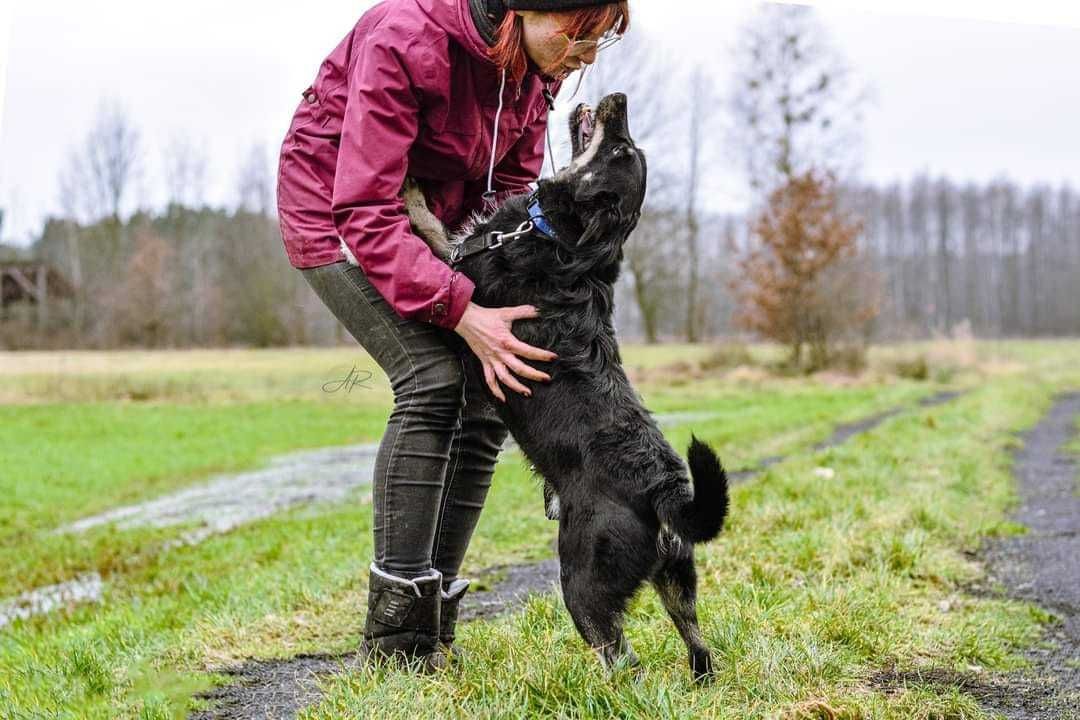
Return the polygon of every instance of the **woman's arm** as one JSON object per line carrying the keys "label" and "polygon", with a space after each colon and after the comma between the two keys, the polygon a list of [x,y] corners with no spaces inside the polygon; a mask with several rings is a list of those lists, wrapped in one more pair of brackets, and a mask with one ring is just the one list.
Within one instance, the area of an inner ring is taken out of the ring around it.
{"label": "woman's arm", "polygon": [[412,233],[400,194],[407,170],[409,150],[417,135],[419,122],[419,103],[413,88],[408,45],[376,29],[357,39],[341,136],[331,210],[337,231],[375,288],[402,318],[426,321],[452,330],[458,323],[474,292],[473,281],[436,258],[424,241]]}
{"label": "woman's arm", "polygon": [[470,302],[475,286],[466,275],[452,270],[432,253],[425,241],[413,234],[399,193],[404,184],[410,148],[418,132],[419,107],[407,65],[408,46],[372,31],[358,42],[343,123],[332,204],[335,227],[373,285],[401,317],[426,321],[458,332],[481,361],[487,382],[494,395],[505,402],[499,380],[518,392],[529,393],[511,371],[535,380],[550,381],[550,376],[523,363],[515,355],[551,361],[556,354],[521,342],[510,332],[513,319],[537,316],[536,307],[484,308]]}

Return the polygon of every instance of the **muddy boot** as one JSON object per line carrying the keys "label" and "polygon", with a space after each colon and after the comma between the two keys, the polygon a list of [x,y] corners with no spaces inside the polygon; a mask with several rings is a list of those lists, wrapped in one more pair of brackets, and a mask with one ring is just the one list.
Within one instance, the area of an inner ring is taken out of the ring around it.
{"label": "muddy boot", "polygon": [[469,586],[469,581],[459,578],[443,587],[441,597],[440,630],[439,634],[440,646],[445,656],[451,660],[461,660],[464,656],[462,650],[458,647],[454,647],[455,631],[460,602]]}
{"label": "muddy boot", "polygon": [[441,600],[441,574],[433,568],[428,575],[410,579],[398,577],[378,568],[372,563],[369,583],[368,610],[360,652],[363,659],[384,660],[389,659],[399,664],[403,664],[422,672],[430,672],[445,667],[445,657],[438,643],[439,639]]}

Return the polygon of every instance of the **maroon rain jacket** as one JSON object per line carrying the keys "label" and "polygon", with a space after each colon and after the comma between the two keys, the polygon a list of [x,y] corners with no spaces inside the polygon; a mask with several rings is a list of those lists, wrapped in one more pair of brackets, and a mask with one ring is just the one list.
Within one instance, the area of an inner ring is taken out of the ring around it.
{"label": "maroon rain jacket", "polygon": [[[474,25],[467,0],[384,0],[365,13],[354,28],[323,62],[314,83],[305,90],[281,149],[278,182],[278,208],[284,246],[293,267],[309,268],[341,261],[351,254],[377,290],[400,316],[454,329],[471,298],[474,283],[436,257],[422,239],[413,234],[399,195],[406,173],[419,181],[432,212],[453,232],[474,210],[482,210],[502,73],[486,55],[487,46]],[[548,110],[542,91],[546,85],[556,95],[561,82],[542,77],[533,64],[519,86],[507,77],[499,126],[493,186],[501,203],[507,196],[527,192],[541,171]]]}

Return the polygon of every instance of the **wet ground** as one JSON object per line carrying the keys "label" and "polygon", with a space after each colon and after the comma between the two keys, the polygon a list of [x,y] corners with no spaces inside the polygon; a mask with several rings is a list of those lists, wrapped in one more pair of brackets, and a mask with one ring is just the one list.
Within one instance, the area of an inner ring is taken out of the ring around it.
{"label": "wet ground", "polygon": [[981,554],[988,565],[990,581],[984,591],[993,593],[1002,592],[1012,598],[1034,602],[1056,616],[1057,622],[1048,628],[1041,644],[1027,653],[1033,667],[1003,679],[1003,692],[984,701],[986,706],[1003,713],[1010,720],[1075,720],[1080,717],[1080,496],[1077,491],[1077,459],[1065,447],[1074,439],[1080,410],[1080,393],[1061,396],[1043,420],[1023,437],[1023,445],[1015,457],[1021,504],[1013,519],[1027,527],[1028,533],[991,542]]}
{"label": "wet ground", "polygon": [[103,590],[103,582],[100,575],[95,572],[81,575],[69,581],[32,590],[10,599],[0,602],[0,628],[17,619],[26,619],[33,616],[48,613],[61,607],[90,602],[100,601]]}
{"label": "wet ground", "polygon": [[[254,720],[261,717],[270,720],[291,720],[302,708],[319,701],[318,678],[354,668],[358,661],[354,654],[341,655],[304,655],[282,660],[252,660],[224,670],[234,680],[201,697],[215,703],[212,710],[192,715],[195,720]],[[469,592],[462,601],[461,616],[463,620],[486,619],[517,609],[530,593],[558,593],[559,567],[557,558],[540,562],[491,568],[482,574],[502,577],[491,589],[483,592]],[[897,407],[862,420],[838,426],[829,438],[812,446],[818,451],[839,445],[860,433],[870,430],[904,411],[906,407]],[[758,469],[729,474],[733,481],[745,480],[771,465],[781,462],[786,457],[771,457],[763,461]],[[922,407],[937,406],[956,398],[961,393],[943,392],[924,399],[918,404]],[[669,424],[705,419],[700,413],[666,415],[663,419]]]}
{"label": "wet ground", "polygon": [[[216,476],[198,485],[148,501],[118,508],[82,519],[58,529],[57,533],[77,533],[108,524],[124,529],[145,526],[159,527],[195,524],[194,528],[166,543],[166,547],[197,544],[211,537],[301,505],[319,503],[342,503],[357,490],[369,486],[373,475],[378,442],[295,452],[273,458],[265,467],[250,471]],[[15,620],[51,612],[61,607],[100,600],[104,590],[102,578],[93,572],[59,584],[34,589],[15,597],[0,599],[0,628]],[[654,418],[662,427],[710,419],[718,414],[712,412],[657,413]],[[502,452],[517,450],[517,444],[509,437]]]}
{"label": "wet ground", "polygon": [[[325,677],[355,669],[361,660],[353,653],[335,655],[300,655],[284,660],[252,660],[221,671],[231,678],[231,682],[202,696],[213,703],[212,710],[191,715],[192,720],[291,720],[302,709],[320,700],[319,681]],[[503,577],[490,590],[475,592],[469,591],[462,600],[460,616],[463,621],[492,618],[518,609],[530,594],[558,592],[559,565],[556,559],[536,563],[492,568],[483,574]]]}
{"label": "wet ground", "polygon": [[1003,715],[1007,720],[1080,720],[1080,497],[1077,493],[1077,461],[1066,448],[1075,435],[1076,422],[1080,414],[1080,393],[1059,397],[1047,415],[1022,438],[1023,446],[1015,453],[1015,472],[1022,502],[1013,519],[1029,528],[1026,534],[987,542],[977,555],[987,566],[987,577],[967,590],[974,595],[1012,598],[1038,604],[1054,615],[1057,621],[1047,627],[1041,641],[1027,652],[1030,669],[1009,673],[989,673],[979,670],[964,673],[941,669],[908,672],[890,668],[871,677],[871,685],[887,693],[919,685],[944,689],[955,688],[976,699],[984,708]]}
{"label": "wet ground", "polygon": [[[344,502],[354,491],[370,485],[378,443],[295,452],[273,458],[266,467],[251,471],[216,476],[199,485],[148,501],[118,508],[82,519],[58,529],[58,533],[75,533],[112,523],[122,529],[144,526],[160,527],[187,524],[197,525],[168,543],[168,547],[198,544],[208,538],[304,504]],[[104,588],[101,577],[95,573],[78,577],[63,583],[35,589],[13,598],[0,599],[0,628],[14,620],[50,612],[62,606],[100,600]],[[714,418],[717,413],[703,412],[660,413],[654,416],[661,427]],[[509,437],[502,452],[517,450],[517,444]]]}
{"label": "wet ground", "polygon": [[[371,485],[378,442],[290,453],[273,459],[266,467],[251,471],[217,476],[199,485],[149,501],[118,508],[77,521],[61,528],[59,532],[77,532],[112,523],[121,528],[199,523],[200,527],[183,538],[188,542],[197,542],[211,535],[227,532],[237,527],[281,512],[298,505],[322,502],[341,502],[357,488]],[[701,412],[657,413],[654,418],[662,427],[715,418],[716,413]],[[508,437],[502,452],[517,450],[517,444]]]}

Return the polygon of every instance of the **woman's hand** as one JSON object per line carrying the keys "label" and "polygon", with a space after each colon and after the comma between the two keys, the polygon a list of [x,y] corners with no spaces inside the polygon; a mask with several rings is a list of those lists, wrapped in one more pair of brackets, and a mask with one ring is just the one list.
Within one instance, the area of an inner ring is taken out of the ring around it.
{"label": "woman's hand", "polygon": [[551,381],[549,375],[530,366],[518,359],[517,355],[536,360],[551,361],[557,358],[557,354],[522,342],[511,333],[512,320],[539,317],[539,310],[531,305],[496,308],[484,308],[470,301],[454,331],[464,338],[483,366],[485,379],[492,393],[505,404],[506,399],[499,385],[499,380],[515,391],[531,398],[531,392],[510,371],[534,380]]}

